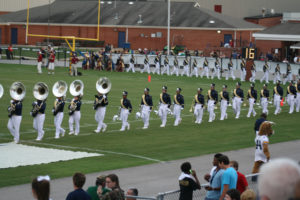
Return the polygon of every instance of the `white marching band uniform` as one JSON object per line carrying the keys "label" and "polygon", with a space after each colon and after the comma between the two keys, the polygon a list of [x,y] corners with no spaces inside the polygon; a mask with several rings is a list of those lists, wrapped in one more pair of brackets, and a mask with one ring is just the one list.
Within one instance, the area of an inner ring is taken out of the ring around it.
{"label": "white marching band uniform", "polygon": [[11,100],[11,103],[9,109],[10,111],[9,118],[8,122],[7,127],[9,130],[11,134],[14,138],[14,142],[17,143],[19,143],[20,137],[20,126],[22,119],[22,103],[21,101],[17,101]]}
{"label": "white marching band uniform", "polygon": [[141,71],[141,73],[144,73],[144,71],[147,71],[148,74],[150,74],[150,69],[149,60],[147,56],[146,56],[144,60],[144,67]]}
{"label": "white marching band uniform", "polygon": [[211,76],[211,80],[212,79],[215,77],[213,76],[218,76],[216,77],[220,80],[221,79],[220,74],[220,64],[218,58],[217,58],[215,62],[215,65],[214,70]]}
{"label": "white marching band uniform", "polygon": [[[160,126],[160,127],[164,127],[166,126],[167,118],[168,111],[171,104],[171,100],[169,94],[168,95],[165,91],[165,93],[161,93],[160,96],[160,103],[158,113],[159,117],[160,116],[162,123]],[[166,87],[163,87],[164,90],[166,90]]]}
{"label": "white marching band uniform", "polygon": [[[150,113],[152,109],[153,104],[152,99],[152,97],[148,94],[144,94],[143,96],[142,94],[141,107],[141,117],[144,123],[143,129],[147,129],[149,126]],[[149,92],[149,89],[147,88],[145,88],[145,91]]]}
{"label": "white marching band uniform", "polygon": [[103,122],[105,117],[106,111],[106,107],[108,104],[108,100],[106,95],[98,94],[100,95],[95,95],[94,109],[96,110],[95,115],[95,119],[98,124],[97,127],[97,129],[93,132],[97,133],[101,132],[102,129],[102,132],[105,132],[107,128],[107,125]]}
{"label": "white marching band uniform", "polygon": [[230,79],[229,78],[230,75],[233,80],[235,80],[235,78],[233,68],[233,64],[231,58],[230,61],[228,63],[228,69],[226,75],[226,80]]}
{"label": "white marching band uniform", "polygon": [[[221,115],[220,120],[228,119],[227,118],[227,109],[229,102],[229,95],[227,91],[221,91],[220,94],[221,99],[220,104]],[[227,88],[226,84],[225,86],[224,84],[223,88]]]}
{"label": "white marching band uniform", "polygon": [[194,74],[197,78],[198,76],[198,70],[197,63],[196,59],[194,59],[192,67],[193,67],[193,69],[191,73],[191,78]]}
{"label": "white marching band uniform", "polygon": [[132,54],[132,56],[129,63],[129,69],[128,67],[127,72],[131,71],[131,69],[134,74],[135,72],[135,70],[134,66],[135,60],[133,56]]}
{"label": "white marching band uniform", "polygon": [[298,82],[295,86],[297,91],[296,102],[296,112],[299,112],[300,110],[300,79],[299,77]]}
{"label": "white marching band uniform", "polygon": [[292,74],[291,67],[288,63],[286,73],[285,77],[286,76],[284,80],[283,84],[286,84],[286,82],[289,82],[293,80],[292,78]]}
{"label": "white marching band uniform", "polygon": [[238,88],[236,89],[234,89],[233,95],[234,95],[233,97],[233,101],[232,106],[236,115],[235,119],[239,119],[241,110],[241,107],[243,100],[244,97],[242,89]]}
{"label": "white marching band uniform", "polygon": [[57,139],[61,136],[59,135],[63,136],[65,135],[65,131],[61,126],[63,120],[64,114],[63,112],[65,103],[62,99],[57,98],[55,101],[53,110],[54,118],[54,123],[56,128],[55,135],[55,139]]}
{"label": "white marching band uniform", "polygon": [[254,85],[251,85],[251,87],[248,91],[247,98],[248,96],[249,108],[247,116],[249,118],[251,115],[252,113],[254,118],[256,116],[256,112],[254,108],[255,102],[256,104],[257,96],[257,92],[254,88]]}
{"label": "white marching band uniform", "polygon": [[161,70],[161,74],[162,76],[165,72],[167,75],[170,75],[170,71],[169,67],[170,69],[169,65],[169,61],[166,55],[164,62],[163,69]]}
{"label": "white marching band uniform", "polygon": [[268,114],[268,107],[269,91],[266,89],[262,89],[260,93],[260,101],[262,109],[262,113]]}
{"label": "white marching band uniform", "polygon": [[275,83],[276,85],[277,81],[281,81],[280,74],[281,76],[280,68],[279,64],[278,64],[275,69],[274,77],[273,82],[274,85]]}
{"label": "white marching band uniform", "polygon": [[262,79],[260,81],[261,83],[265,80],[266,83],[269,83],[269,66],[267,62],[265,62],[265,66],[264,64],[263,69],[264,73]]}
{"label": "white marching band uniform", "polygon": [[[120,104],[121,102],[121,105],[120,118],[122,122],[122,126],[120,130],[121,131],[125,131],[125,129],[129,130],[130,129],[130,125],[127,120],[128,120],[128,116],[130,112],[131,114],[132,108],[130,101],[127,98],[127,94],[128,94],[125,90],[123,93],[123,99],[122,97]],[[126,99],[125,97],[126,95]]]}
{"label": "white marching band uniform", "polygon": [[246,62],[243,58],[242,61],[240,65],[241,69],[240,74],[240,79],[242,82],[245,81],[246,75]]}
{"label": "white marching band uniform", "polygon": [[[43,136],[44,138],[44,133],[45,133],[43,129],[44,125],[45,117],[45,113],[46,105],[45,101],[39,101],[39,100],[33,103],[33,107],[34,107],[31,113],[31,114],[34,118],[33,119],[33,128],[37,131],[38,135],[36,139],[38,141],[42,140]],[[35,108],[37,109],[34,109]]]}
{"label": "white marching band uniform", "polygon": [[253,60],[253,64],[251,70],[251,74],[252,74],[249,81],[255,83],[256,79],[256,66]]}
{"label": "white marching band uniform", "polygon": [[289,112],[289,114],[292,114],[294,111],[294,109],[296,101],[296,96],[297,98],[296,94],[297,96],[296,88],[295,86],[291,84],[291,86],[290,84],[287,88],[287,102],[290,107]]}
{"label": "white marching band uniform", "polygon": [[208,80],[209,78],[209,66],[208,68],[209,65],[207,59],[205,58],[203,65],[203,70],[201,74],[201,78],[203,78],[204,74],[207,78]]}
{"label": "white marching band uniform", "polygon": [[154,62],[155,62],[155,68],[153,72],[153,74],[158,73],[156,74],[160,75],[160,60],[159,55],[157,55]]}
{"label": "white marching band uniform", "polygon": [[[81,103],[79,99],[77,100],[73,99],[69,107],[70,111],[69,112],[69,135],[76,134],[74,135],[78,135],[80,131],[80,124],[81,114],[80,110],[81,106]],[[75,133],[74,130],[73,125],[75,122]],[[74,106],[73,109],[75,110],[71,111],[73,105]]]}
{"label": "white marching band uniform", "polygon": [[274,114],[276,115],[280,113],[281,110],[280,105],[281,100],[283,96],[283,91],[281,87],[279,86],[281,85],[276,85],[278,86],[274,86],[273,92],[273,96],[274,102],[275,110]]}
{"label": "white marching band uniform", "polygon": [[208,104],[207,108],[209,113],[209,122],[213,122],[211,121],[215,120],[215,111],[214,113],[215,106],[216,102],[217,104],[218,98],[218,94],[214,89],[210,89],[209,91],[208,89]]}
{"label": "white marching band uniform", "polygon": [[189,76],[189,59],[190,58],[186,57],[183,63],[183,70],[181,74],[182,77],[184,75],[185,73],[188,78]]}
{"label": "white marching band uniform", "polygon": [[[181,111],[184,107],[184,97],[179,93],[175,95],[174,96],[174,108],[173,113],[175,118],[174,125],[174,126],[178,126],[182,119],[181,118]],[[181,89],[179,88],[177,88],[177,91],[181,91]]]}
{"label": "white marching band uniform", "polygon": [[173,71],[172,69],[171,75],[176,74],[176,76],[179,76],[179,67],[177,57],[175,57],[174,60]]}

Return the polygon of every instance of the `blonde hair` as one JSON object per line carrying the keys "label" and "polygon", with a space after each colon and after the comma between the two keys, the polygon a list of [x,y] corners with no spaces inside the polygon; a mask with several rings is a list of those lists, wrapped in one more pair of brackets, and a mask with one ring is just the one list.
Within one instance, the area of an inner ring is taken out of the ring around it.
{"label": "blonde hair", "polygon": [[246,190],[241,194],[241,198],[239,199],[244,200],[255,200],[256,198],[256,194],[252,189],[248,189]]}

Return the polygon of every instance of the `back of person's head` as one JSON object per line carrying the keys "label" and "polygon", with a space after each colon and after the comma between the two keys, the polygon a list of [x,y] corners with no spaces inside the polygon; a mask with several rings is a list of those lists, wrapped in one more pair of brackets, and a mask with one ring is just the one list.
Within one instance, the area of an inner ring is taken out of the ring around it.
{"label": "back of person's head", "polygon": [[186,174],[190,174],[190,171],[192,167],[190,163],[191,162],[186,162],[182,163],[181,167],[181,171]]}
{"label": "back of person's head", "polygon": [[105,187],[105,180],[106,176],[102,175],[96,178],[96,183],[95,184],[96,186],[100,186],[101,185],[103,187]]}
{"label": "back of person's head", "polygon": [[297,183],[300,179],[300,168],[298,164],[294,161],[290,159],[284,158],[280,158],[282,159],[277,159],[273,160],[266,164],[262,166],[260,171],[261,175],[260,175],[258,180],[258,184],[260,199],[265,200],[263,199],[280,200],[286,200],[290,198],[294,197],[294,193],[295,187]]}
{"label": "back of person's head", "polygon": [[229,158],[225,155],[221,155],[223,156],[219,157],[218,161],[219,159],[219,163],[222,163],[226,165],[229,165]]}
{"label": "back of person's head", "polygon": [[250,189],[245,190],[241,195],[241,198],[239,199],[244,200],[256,200],[256,195],[254,191]]}
{"label": "back of person's head", "polygon": [[131,188],[127,191],[130,192],[132,196],[138,196],[138,189],[136,188]]}
{"label": "back of person's head", "polygon": [[219,153],[216,153],[214,156],[214,158],[218,158],[217,159],[221,157],[223,154]]}
{"label": "back of person's head", "polygon": [[74,174],[73,177],[73,182],[74,186],[76,186],[78,188],[82,188],[86,180],[86,178],[84,174],[79,172],[78,172]]}
{"label": "back of person's head", "polygon": [[119,179],[117,175],[115,174],[110,174],[105,178],[108,178],[113,182],[115,183],[115,187],[118,188],[120,188],[119,181]]}
{"label": "back of person's head", "polygon": [[32,192],[35,199],[40,200],[49,200],[50,192],[50,181],[49,176],[44,176],[48,178],[44,178],[41,176],[38,177],[32,180]]}
{"label": "back of person's head", "polygon": [[262,113],[261,116],[261,118],[267,119],[267,114],[266,113]]}
{"label": "back of person's head", "polygon": [[[240,200],[240,192],[238,190],[234,189],[231,189],[226,192],[226,196],[228,195],[229,196],[231,200]],[[226,197],[224,198],[226,199]]]}
{"label": "back of person's head", "polygon": [[239,165],[237,161],[233,160],[234,161],[230,161],[230,165],[234,168],[237,170],[235,171],[238,171]]}

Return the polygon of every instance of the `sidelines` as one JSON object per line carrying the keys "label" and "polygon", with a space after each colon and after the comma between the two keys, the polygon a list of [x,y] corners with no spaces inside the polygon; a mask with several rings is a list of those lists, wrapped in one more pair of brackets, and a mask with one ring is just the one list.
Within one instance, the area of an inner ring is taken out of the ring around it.
{"label": "sidelines", "polygon": [[131,157],[138,158],[151,161],[162,163],[166,162],[160,160],[147,157],[134,154],[118,152],[111,151],[105,150],[94,149],[82,147],[67,146],[63,145],[59,145],[48,143],[40,143],[32,141],[22,140],[20,141],[23,143],[35,144],[49,146],[54,147],[66,149],[70,149],[77,150],[77,149],[84,150],[92,152],[106,153],[111,154],[122,155]]}

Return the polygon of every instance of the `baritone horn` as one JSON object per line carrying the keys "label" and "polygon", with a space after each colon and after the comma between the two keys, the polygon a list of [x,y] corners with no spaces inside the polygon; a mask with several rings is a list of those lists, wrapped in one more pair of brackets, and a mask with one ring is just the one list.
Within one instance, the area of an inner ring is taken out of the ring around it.
{"label": "baritone horn", "polygon": [[67,92],[68,86],[66,82],[64,81],[58,81],[53,85],[52,92],[55,97],[61,97],[65,96],[66,92]]}
{"label": "baritone horn", "polygon": [[110,93],[109,92],[111,89],[111,85],[112,87],[111,81],[106,77],[102,77],[98,79],[96,83],[96,89],[99,93],[104,94]]}
{"label": "baritone horn", "polygon": [[24,83],[19,82],[15,82],[11,85],[10,90],[10,94],[11,98],[15,100],[20,101],[24,99],[26,94],[26,89],[24,85],[22,84]]}
{"label": "baritone horn", "polygon": [[69,90],[69,91],[71,94],[71,95],[76,97],[77,96],[83,96],[83,92],[84,86],[83,82],[80,80],[74,80],[71,84]]}
{"label": "baritone horn", "polygon": [[2,85],[0,83],[0,97],[1,99],[4,93],[4,90]]}
{"label": "baritone horn", "polygon": [[33,95],[37,100],[41,100],[42,101],[46,99],[47,99],[47,98],[49,94],[49,90],[48,86],[44,83],[43,82],[39,82],[35,84],[33,90]]}

